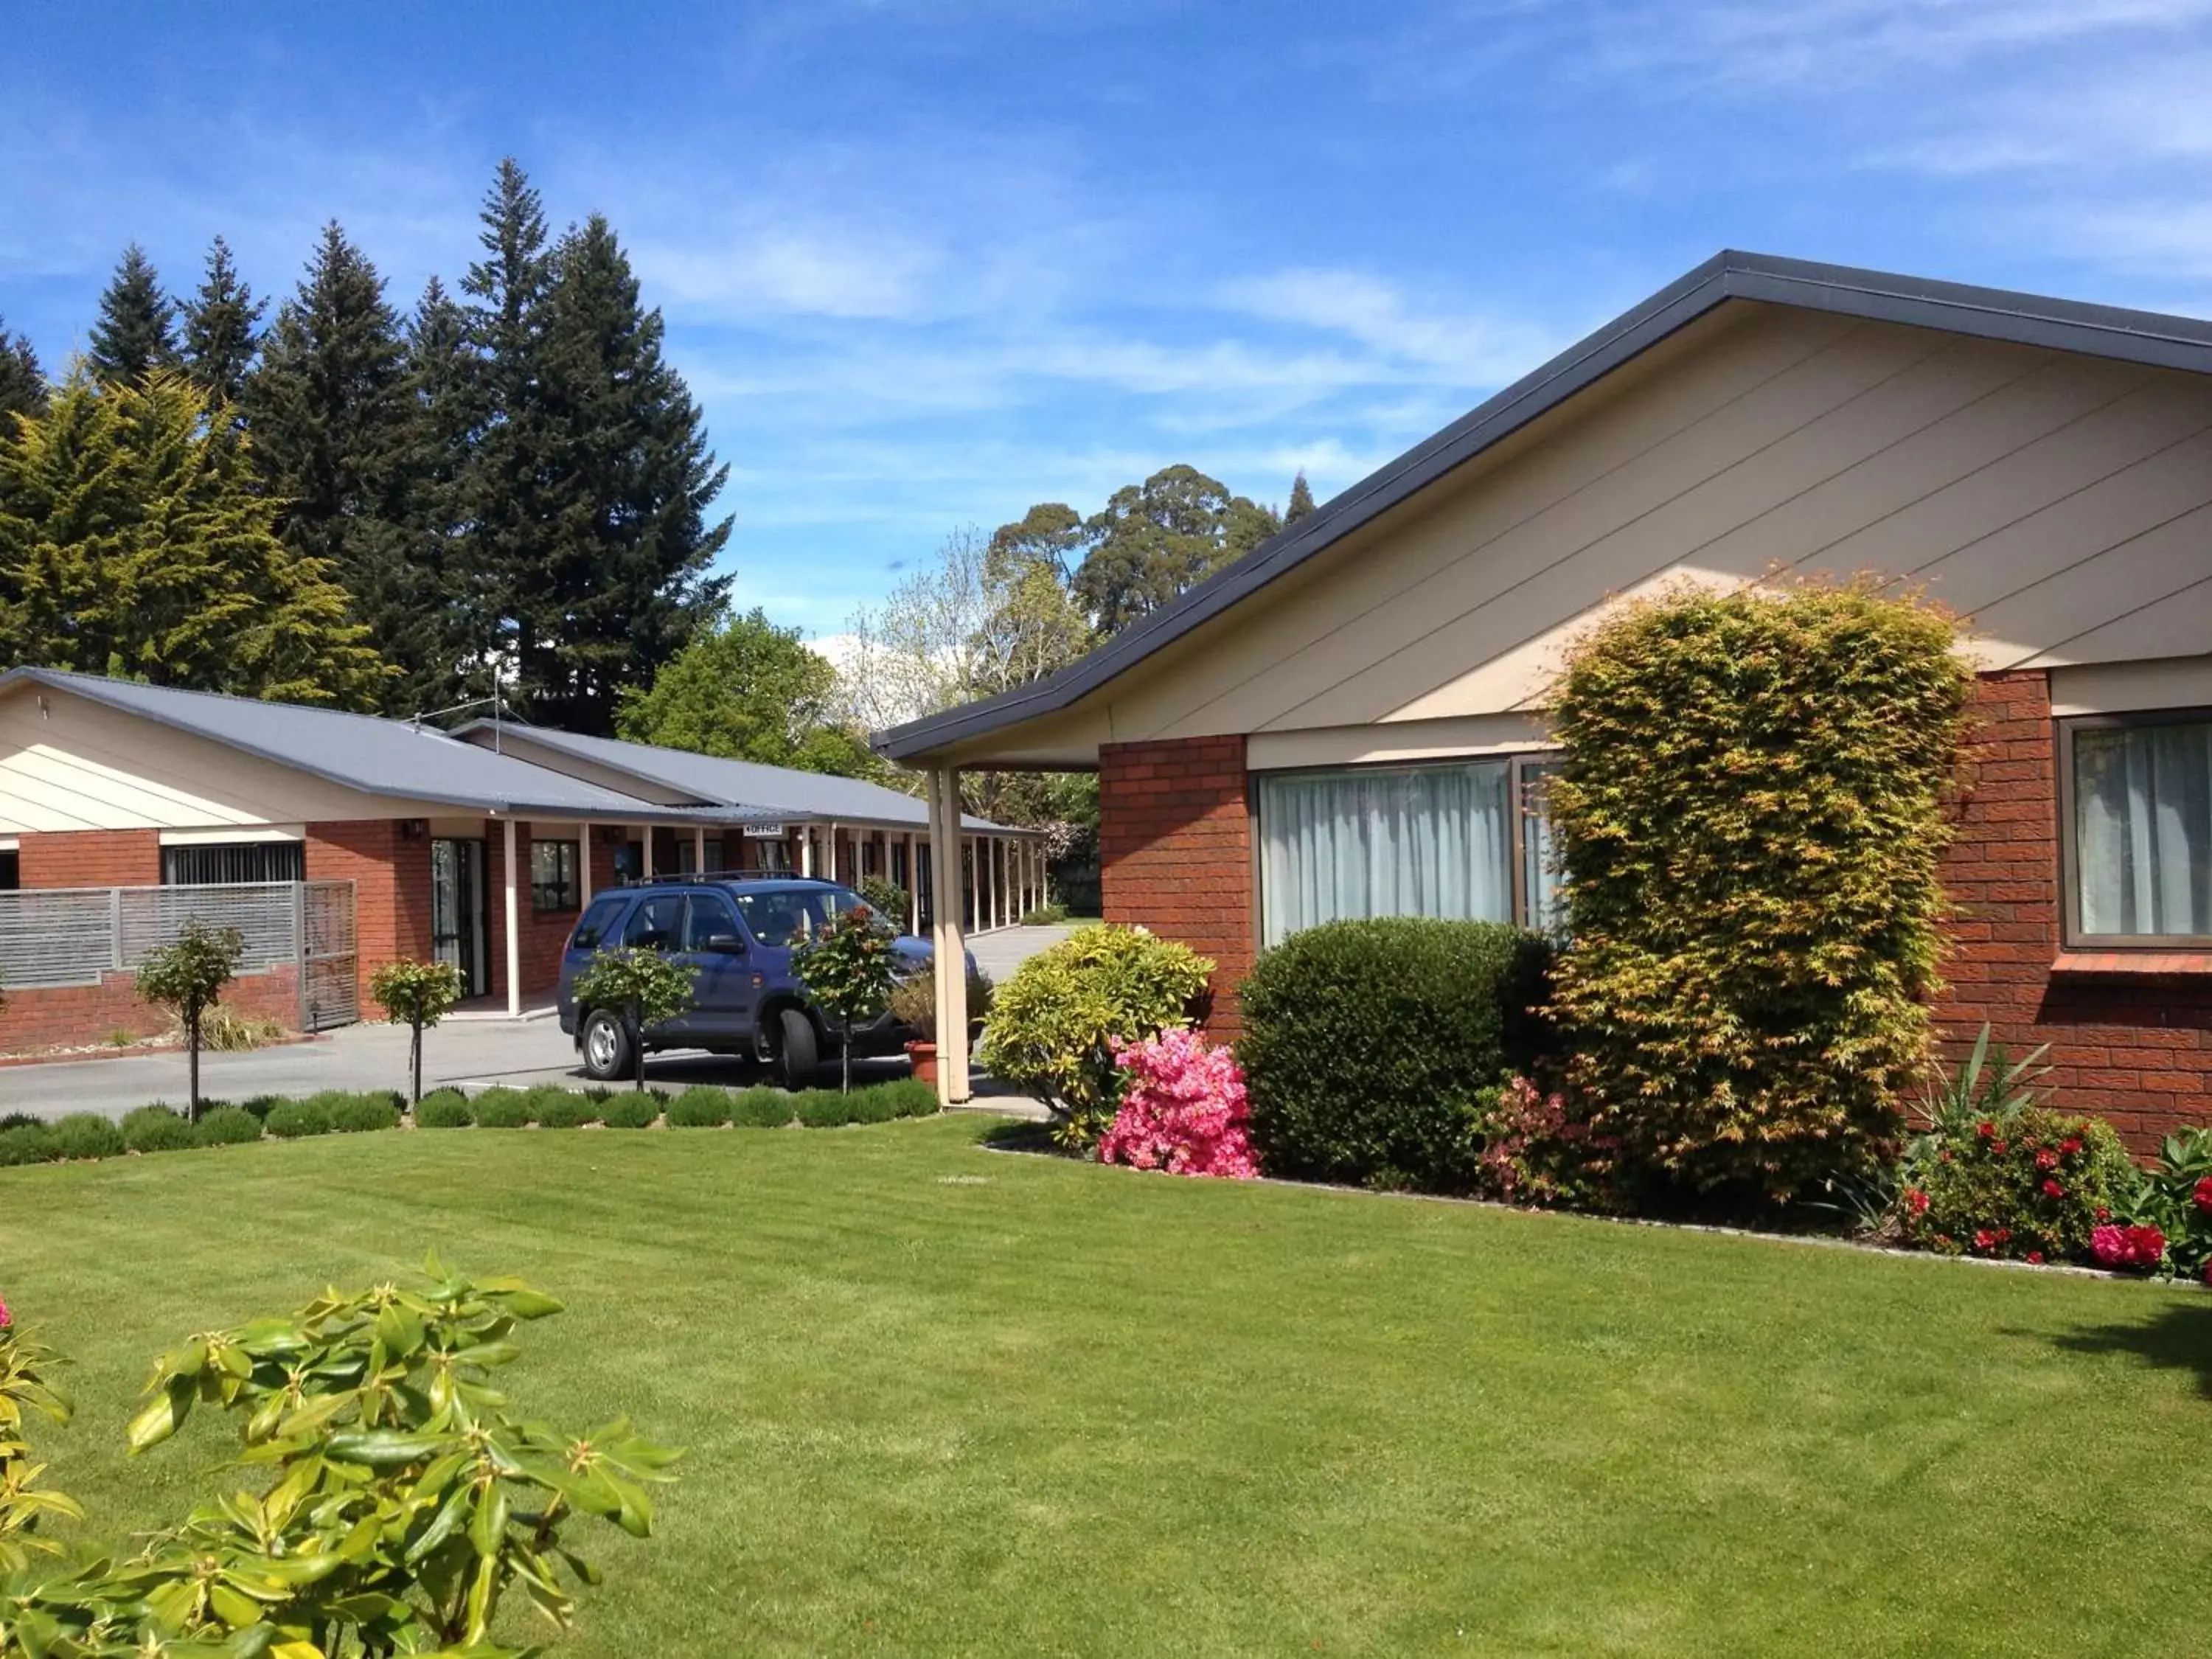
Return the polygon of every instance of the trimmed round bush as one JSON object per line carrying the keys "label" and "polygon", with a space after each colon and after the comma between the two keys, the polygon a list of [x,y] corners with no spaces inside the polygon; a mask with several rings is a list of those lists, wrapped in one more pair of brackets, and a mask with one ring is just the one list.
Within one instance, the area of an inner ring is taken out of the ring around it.
{"label": "trimmed round bush", "polygon": [[356,1095],[333,1105],[331,1113],[333,1130],[339,1133],[379,1132],[398,1127],[402,1115],[397,1099],[385,1093]]}
{"label": "trimmed round bush", "polygon": [[422,1128],[462,1128],[472,1126],[476,1120],[468,1099],[460,1090],[447,1088],[428,1092],[416,1105],[415,1115],[417,1127]]}
{"label": "trimmed round bush", "polygon": [[48,1132],[49,1156],[57,1159],[92,1159],[119,1156],[126,1148],[122,1131],[115,1121],[96,1113],[72,1114],[52,1123]]}
{"label": "trimmed round bush", "polygon": [[42,1120],[32,1120],[0,1129],[0,1168],[47,1161],[58,1155],[52,1151],[50,1128]]}
{"label": "trimmed round bush", "polygon": [[608,1128],[639,1129],[649,1127],[658,1120],[662,1109],[662,1102],[657,1095],[632,1091],[617,1093],[605,1100],[597,1109],[601,1120]]}
{"label": "trimmed round bush", "polygon": [[860,1120],[860,1095],[843,1095],[835,1090],[809,1089],[790,1096],[792,1108],[800,1125],[812,1129],[842,1127]]}
{"label": "trimmed round bush", "polygon": [[793,1096],[786,1090],[756,1086],[735,1094],[731,1102],[731,1121],[738,1127],[751,1128],[781,1128],[791,1124],[794,1115]]}
{"label": "trimmed round bush", "polygon": [[270,1109],[263,1123],[270,1135],[286,1139],[320,1135],[329,1133],[332,1127],[331,1109],[325,1101],[319,1097],[278,1100]]}
{"label": "trimmed round bush", "polygon": [[669,1104],[667,1115],[670,1127],[688,1128],[716,1127],[730,1123],[732,1115],[732,1097],[726,1090],[707,1085],[696,1085],[682,1091]]}
{"label": "trimmed round bush", "polygon": [[484,1128],[521,1128],[533,1121],[531,1102],[523,1091],[504,1087],[494,1087],[477,1096],[471,1103],[477,1126]]}
{"label": "trimmed round bush", "polygon": [[149,1153],[185,1149],[197,1145],[191,1127],[179,1114],[162,1104],[149,1104],[130,1112],[122,1121],[121,1128],[125,1146],[131,1152]]}
{"label": "trimmed round bush", "polygon": [[599,1110],[580,1093],[556,1088],[542,1088],[531,1091],[532,1110],[539,1127],[546,1129],[573,1129],[589,1121],[596,1121]]}
{"label": "trimmed round bush", "polygon": [[890,1103],[889,1116],[894,1118],[911,1118],[935,1115],[940,1109],[934,1085],[907,1077],[874,1086],[868,1092]]}
{"label": "trimmed round bush", "polygon": [[202,1146],[257,1143],[264,1138],[264,1120],[244,1107],[225,1104],[204,1110],[192,1130],[196,1142]]}
{"label": "trimmed round bush", "polygon": [[1325,924],[1298,933],[1261,956],[1241,990],[1244,1032],[1235,1050],[1247,1078],[1252,1141],[1266,1173],[1280,1177],[1442,1193],[1467,1192],[1475,1185],[1479,1098],[1531,1059],[1536,1023],[1527,1011],[1541,1000],[1548,949],[1541,939],[1501,923],[1381,917]]}

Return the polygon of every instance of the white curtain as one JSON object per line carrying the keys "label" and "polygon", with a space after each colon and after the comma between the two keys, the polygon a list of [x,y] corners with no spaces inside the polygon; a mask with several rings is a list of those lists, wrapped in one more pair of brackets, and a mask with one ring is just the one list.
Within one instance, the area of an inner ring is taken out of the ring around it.
{"label": "white curtain", "polygon": [[2122,727],[2084,727],[2075,732],[2075,861],[2080,930],[2086,935],[2212,935],[2212,724],[2190,723]]}
{"label": "white curtain", "polygon": [[1264,944],[1273,945],[1296,931],[1332,920],[1397,915],[1511,921],[1510,762],[1486,762],[1402,769],[1355,769],[1331,773],[1262,775],[1259,785]]}

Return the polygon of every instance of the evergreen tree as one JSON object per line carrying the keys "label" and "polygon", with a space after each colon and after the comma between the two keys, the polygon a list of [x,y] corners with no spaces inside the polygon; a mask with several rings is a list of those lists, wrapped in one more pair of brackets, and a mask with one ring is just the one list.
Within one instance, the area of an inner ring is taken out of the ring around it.
{"label": "evergreen tree", "polygon": [[349,592],[379,654],[402,672],[386,689],[386,708],[403,714],[423,677],[451,672],[440,658],[445,601],[434,581],[412,566],[405,529],[407,467],[414,415],[398,325],[374,268],[334,222],[328,224],[296,294],[282,307],[240,396],[252,448],[271,494],[283,500],[282,532],[287,545],[302,556],[323,562]]}
{"label": "evergreen tree", "polygon": [[1223,484],[1187,465],[1172,465],[1115,493],[1086,526],[1093,544],[1075,574],[1073,588],[1101,634],[1111,633],[1158,608],[1278,532],[1282,524],[1272,509],[1232,494]]}
{"label": "evergreen tree", "polygon": [[203,283],[193,297],[181,305],[182,360],[189,375],[215,411],[224,410],[237,401],[258,347],[257,331],[267,302],[257,299],[235,270],[226,240],[218,234],[210,247]]}
{"label": "evergreen tree", "polygon": [[44,371],[27,336],[9,334],[0,318],[0,441],[5,441],[14,432],[14,416],[41,416],[48,408],[49,391]]}
{"label": "evergreen tree", "polygon": [[384,671],[325,562],[288,549],[273,530],[277,505],[256,486],[244,446],[212,434],[200,393],[179,373],[156,370],[142,382],[101,386],[81,373],[57,392],[45,417],[21,422],[15,439],[0,444],[0,660],[124,675],[158,684],[286,700],[368,707]]}
{"label": "evergreen tree", "polygon": [[428,283],[406,331],[404,373],[410,420],[405,453],[403,520],[407,567],[422,587],[427,613],[417,619],[427,635],[388,699],[391,707],[410,712],[446,707],[491,692],[499,641],[499,585],[479,580],[470,558],[470,524],[465,495],[480,416],[482,366],[470,342],[468,316],[434,275]]}
{"label": "evergreen tree", "polygon": [[1287,528],[1312,513],[1316,504],[1304,472],[1301,469],[1295,476],[1286,507],[1282,517],[1283,527]]}
{"label": "evergreen tree", "polygon": [[531,527],[544,559],[512,593],[519,688],[536,718],[579,732],[610,734],[621,692],[647,682],[722,609],[729,581],[708,574],[730,532],[727,519],[709,526],[705,513],[728,474],[708,449],[702,415],[680,377],[663,361],[660,313],[641,308],[637,279],[608,223],[597,215],[560,244],[533,341],[539,368],[527,435],[544,445],[537,504],[543,517]]}
{"label": "evergreen tree", "polygon": [[142,248],[134,241],[126,249],[100,299],[99,318],[90,331],[89,360],[95,376],[109,384],[136,383],[156,369],[173,368],[179,357],[173,322],[176,304],[161,291],[157,273]]}

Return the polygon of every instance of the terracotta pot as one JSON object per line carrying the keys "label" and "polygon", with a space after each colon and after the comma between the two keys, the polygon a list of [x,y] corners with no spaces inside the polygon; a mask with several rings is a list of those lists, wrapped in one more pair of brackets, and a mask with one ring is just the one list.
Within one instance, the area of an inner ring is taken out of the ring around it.
{"label": "terracotta pot", "polygon": [[938,1056],[936,1044],[927,1042],[909,1042],[903,1046],[909,1058],[912,1076],[917,1080],[934,1084],[938,1076]]}

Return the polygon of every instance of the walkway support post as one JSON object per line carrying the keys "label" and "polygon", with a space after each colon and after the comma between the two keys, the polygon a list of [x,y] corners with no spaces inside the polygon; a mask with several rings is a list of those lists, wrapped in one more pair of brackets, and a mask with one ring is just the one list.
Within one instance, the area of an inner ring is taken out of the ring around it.
{"label": "walkway support post", "polygon": [[577,840],[580,888],[580,904],[582,908],[589,908],[592,897],[592,882],[591,861],[593,832],[596,826],[590,820],[580,823]]}
{"label": "walkway support post", "polygon": [[705,852],[705,833],[703,825],[695,825],[693,832],[693,868],[691,872],[695,878],[702,877],[707,872],[704,862]]}
{"label": "walkway support post", "polygon": [[910,909],[909,934],[918,937],[921,932],[921,888],[915,835],[910,831],[905,836],[905,874]]}
{"label": "walkway support post", "polygon": [[930,769],[927,775],[934,890],[933,907],[933,979],[937,1012],[939,1066],[938,1097],[941,1106],[958,1104],[970,1099],[963,911],[962,842],[957,768],[949,765]]}
{"label": "walkway support post", "polygon": [[509,817],[502,820],[502,847],[504,860],[503,908],[505,931],[504,948],[508,1014],[518,1018],[522,1012],[519,928],[520,907],[518,871],[518,841],[515,820]]}

